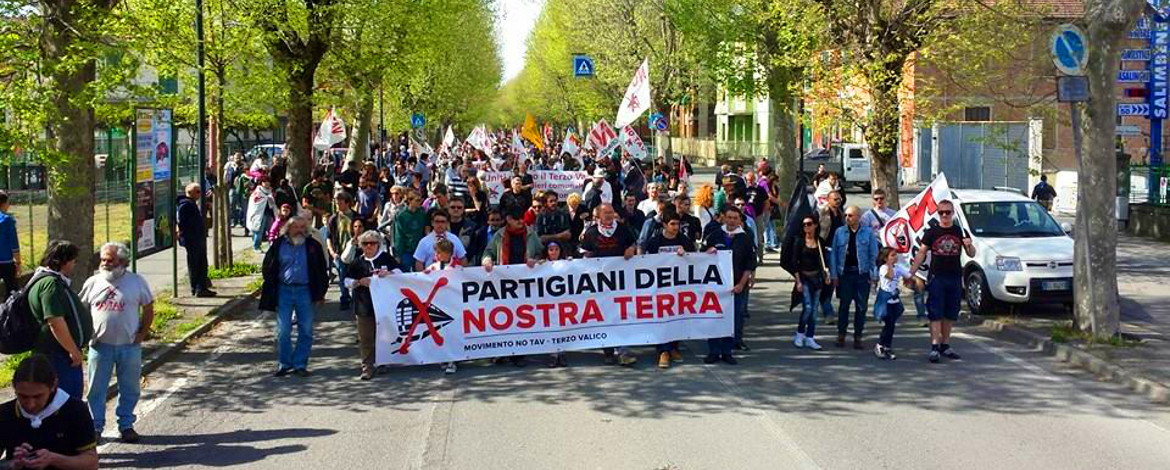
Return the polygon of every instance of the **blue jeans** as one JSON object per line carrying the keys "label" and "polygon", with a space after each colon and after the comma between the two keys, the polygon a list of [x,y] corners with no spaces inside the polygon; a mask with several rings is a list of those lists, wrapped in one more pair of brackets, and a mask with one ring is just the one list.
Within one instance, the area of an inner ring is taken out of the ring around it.
{"label": "blue jeans", "polygon": [[771,219],[769,219],[767,224],[765,224],[764,231],[764,244],[766,248],[771,248],[775,249],[779,247],[779,243],[776,231],[775,225]]}
{"label": "blue jeans", "polygon": [[142,372],[142,352],[140,344],[112,345],[93,342],[89,351],[88,360],[89,387],[87,400],[93,420],[95,430],[100,433],[104,427],[107,394],[111,378],[116,372],[118,392],[118,403],[116,410],[118,429],[123,430],[133,427],[136,420],[134,410],[141,396],[140,383]]}
{"label": "blue jeans", "polygon": [[[735,342],[734,335],[729,337],[713,338],[708,339],[708,353],[711,355],[731,355]],[[734,295],[734,319],[736,331],[742,331],[743,318],[746,313],[747,307],[748,292],[746,290]]]}
{"label": "blue jeans", "polygon": [[925,320],[927,317],[926,292],[925,288],[921,290],[914,289],[913,294],[913,300],[916,311],[916,318],[919,320]]}
{"label": "blue jeans", "polygon": [[802,306],[803,306],[797,329],[797,333],[801,333],[810,338],[815,337],[816,325],[816,312],[819,306],[821,293],[824,287],[824,278],[820,276],[813,278],[802,276],[801,279],[803,290],[802,295],[803,299]]}
{"label": "blue jeans", "polygon": [[265,240],[266,234],[266,230],[261,229],[261,230],[252,231],[253,247],[254,250],[260,250],[262,242]]}
{"label": "blue jeans", "polygon": [[84,384],[82,368],[72,366],[69,354],[62,349],[54,347],[56,350],[51,353],[50,360],[58,377],[58,388],[64,391],[72,397],[80,399],[83,395]]}
{"label": "blue jeans", "polygon": [[351,301],[351,295],[350,290],[345,286],[344,282],[347,272],[347,265],[338,258],[335,261],[335,265],[337,270],[338,276],[337,280],[340,292],[340,303],[347,306]]}
{"label": "blue jeans", "polygon": [[[306,369],[313,342],[314,307],[309,292],[308,286],[295,286],[282,283],[279,288],[276,325],[278,362],[281,368],[296,369]],[[297,321],[297,342],[294,350],[291,339],[292,317],[295,310]]]}
{"label": "blue jeans", "polygon": [[870,290],[870,281],[868,275],[854,270],[846,270],[838,280],[838,296],[840,300],[838,311],[838,337],[843,336],[847,333],[850,309],[852,304],[854,312],[854,339],[861,339],[866,321],[866,313]]}

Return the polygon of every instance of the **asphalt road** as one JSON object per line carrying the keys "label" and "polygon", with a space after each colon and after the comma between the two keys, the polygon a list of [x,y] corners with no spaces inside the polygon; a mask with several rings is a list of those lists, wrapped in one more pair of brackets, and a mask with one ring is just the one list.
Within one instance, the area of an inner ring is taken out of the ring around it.
{"label": "asphalt road", "polygon": [[[831,346],[832,327],[821,325],[822,353],[792,347],[795,315],[784,309],[791,286],[771,255],[753,294],[747,341],[752,348],[737,366],[701,364],[704,342],[685,342],[686,362],[668,370],[654,368],[653,348],[642,348],[638,365],[631,369],[601,365],[599,353],[570,353],[568,369],[463,364],[456,375],[444,377],[437,366],[398,368],[369,382],[357,381],[356,333],[351,317],[338,313],[334,296],[319,315],[311,378],[270,378],[275,364],[272,315],[255,314],[228,321],[148,379],[136,427],[146,438],[137,446],[111,442],[100,447],[103,468],[394,468],[510,469],[917,468],[1165,468],[1170,460],[1170,413],[1112,384],[1097,382],[1028,350],[986,337],[975,327],[962,327],[954,343],[965,359],[931,366],[925,359],[928,336],[909,316],[895,339],[898,361],[878,361],[870,351],[839,350]],[[878,328],[871,322],[868,336],[871,342]]]}

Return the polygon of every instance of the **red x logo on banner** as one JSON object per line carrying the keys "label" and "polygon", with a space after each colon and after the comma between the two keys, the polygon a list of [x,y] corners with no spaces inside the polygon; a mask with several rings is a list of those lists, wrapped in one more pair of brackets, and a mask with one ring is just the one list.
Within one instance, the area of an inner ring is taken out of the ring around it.
{"label": "red x logo on banner", "polygon": [[447,277],[440,277],[433,286],[425,302],[420,301],[416,293],[406,288],[401,289],[402,294],[412,303],[419,313],[414,319],[406,333],[399,351],[400,354],[406,354],[412,341],[413,334],[420,321],[426,324],[427,330],[434,339],[435,343],[440,346],[445,342],[437,329],[433,323],[429,313],[430,306],[438,290],[449,283]]}

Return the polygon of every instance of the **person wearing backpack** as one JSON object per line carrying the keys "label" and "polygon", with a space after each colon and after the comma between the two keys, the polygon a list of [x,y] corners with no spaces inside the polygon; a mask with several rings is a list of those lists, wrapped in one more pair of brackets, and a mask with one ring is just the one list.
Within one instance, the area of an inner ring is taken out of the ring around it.
{"label": "person wearing backpack", "polygon": [[30,312],[42,327],[34,350],[49,357],[59,378],[59,387],[71,396],[81,397],[84,387],[82,367],[83,359],[81,348],[89,342],[93,335],[92,317],[85,305],[71,289],[71,279],[80,251],[78,246],[68,241],[52,239],[43,255],[39,266],[34,273],[34,277],[26,287]]}

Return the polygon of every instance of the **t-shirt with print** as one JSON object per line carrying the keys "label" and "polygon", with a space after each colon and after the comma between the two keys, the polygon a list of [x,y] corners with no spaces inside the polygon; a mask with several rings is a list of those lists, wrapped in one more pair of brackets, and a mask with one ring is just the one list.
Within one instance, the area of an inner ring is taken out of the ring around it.
{"label": "t-shirt with print", "polygon": [[140,307],[152,303],[154,299],[148,284],[139,274],[127,272],[111,283],[101,274],[90,277],[85,283],[79,295],[82,301],[89,305],[93,317],[94,327],[93,342],[112,345],[124,345],[133,343],[140,326]]}
{"label": "t-shirt with print", "polygon": [[930,228],[925,231],[922,240],[923,246],[928,249],[931,258],[930,273],[934,276],[942,275],[955,276],[961,276],[961,254],[963,250],[963,230],[957,226],[952,225],[951,227],[945,227],[939,226]]}
{"label": "t-shirt with print", "polygon": [[591,257],[603,257],[624,256],[626,249],[634,245],[636,240],[632,232],[624,224],[616,223],[614,232],[609,236],[604,236],[600,231],[597,225],[592,225],[583,233],[580,247],[582,251],[591,253]]}
{"label": "t-shirt with print", "polygon": [[667,237],[661,232],[651,237],[646,243],[644,247],[645,254],[662,253],[676,253],[679,246],[686,252],[696,252],[696,246],[694,240],[686,237],[680,232],[672,239]]}

